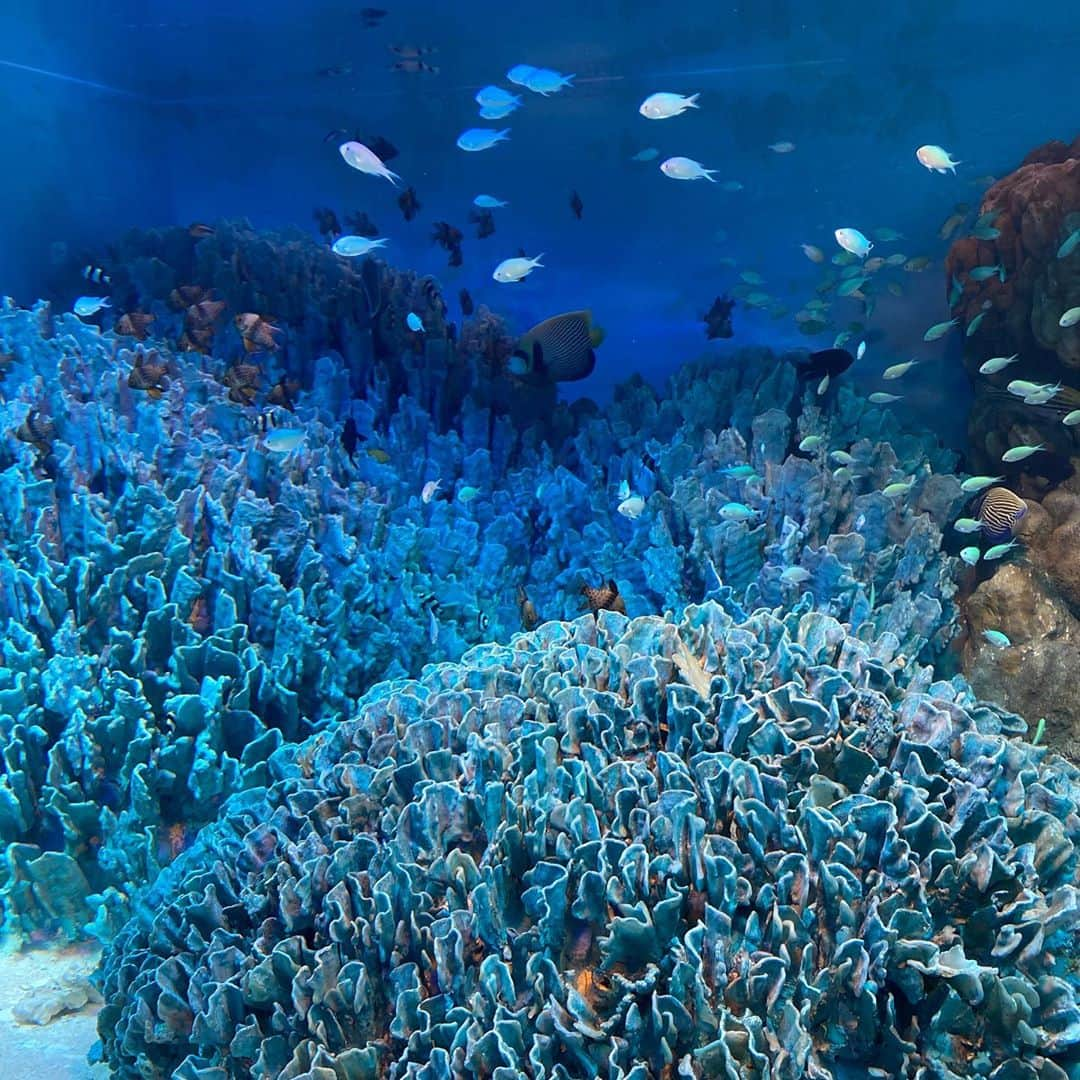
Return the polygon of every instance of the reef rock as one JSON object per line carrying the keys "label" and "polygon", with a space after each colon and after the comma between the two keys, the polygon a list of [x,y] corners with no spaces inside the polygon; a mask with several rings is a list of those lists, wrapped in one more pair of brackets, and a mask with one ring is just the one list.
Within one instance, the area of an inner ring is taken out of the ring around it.
{"label": "reef rock", "polygon": [[548,624],[505,645],[480,645],[461,659],[370,690],[354,718],[270,758],[271,785],[233,798],[188,852],[165,871],[105,956],[100,1030],[105,1058],[121,1080],[150,1076],[281,1077],[627,1077],[828,1078],[848,1063],[892,1076],[1064,1077],[1075,1073],[1080,1034],[1077,978],[1079,774],[1023,741],[1020,718],[976,700],[962,681],[934,682],[930,670],[902,659],[894,634],[861,641],[804,602],[784,615],[734,616],[716,603],[689,607],[680,623],[608,613]]}

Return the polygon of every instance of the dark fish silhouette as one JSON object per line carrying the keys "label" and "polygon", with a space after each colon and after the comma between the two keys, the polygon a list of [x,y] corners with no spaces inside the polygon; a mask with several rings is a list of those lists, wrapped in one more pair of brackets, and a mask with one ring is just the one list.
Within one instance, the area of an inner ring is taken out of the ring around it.
{"label": "dark fish silhouette", "polygon": [[364,28],[376,28],[388,13],[385,9],[381,9],[372,7],[365,7],[360,10],[361,23]]}
{"label": "dark fish silhouette", "polygon": [[472,315],[475,309],[473,301],[467,289],[462,288],[459,293],[459,301],[462,314],[467,317]]}
{"label": "dark fish silhouette", "polygon": [[517,598],[523,629],[530,632],[539,624],[540,620],[535,607],[523,586],[519,585],[517,589]]}
{"label": "dark fish silhouette", "polygon": [[721,295],[716,298],[709,310],[703,317],[706,327],[706,336],[708,340],[733,337],[732,312],[736,302],[725,295]]}
{"label": "dark fish silhouette", "polygon": [[583,203],[577,191],[575,189],[571,194],[569,205],[576,218],[581,221],[583,210]]}
{"label": "dark fish silhouette", "polygon": [[403,44],[394,44],[388,46],[389,50],[397,56],[407,59],[416,59],[422,56],[434,54],[438,51],[437,47],[427,46],[419,46]]}
{"label": "dark fish silhouette", "polygon": [[412,221],[422,207],[416,195],[414,188],[410,186],[400,195],[397,201],[398,205],[401,210],[406,221]]}
{"label": "dark fish silhouette", "polygon": [[845,349],[832,348],[811,353],[807,359],[796,364],[798,374],[800,379],[821,379],[826,376],[835,377],[842,373],[852,366],[854,359],[853,355]]}
{"label": "dark fish silhouette", "polygon": [[325,238],[332,239],[342,234],[342,230],[336,214],[331,208],[318,207],[313,211],[313,216],[317,223],[320,234]]}
{"label": "dark fish silhouette", "polygon": [[208,224],[200,222],[195,222],[190,225],[188,231],[190,236],[195,239],[201,239],[214,235],[216,231],[214,227]]}
{"label": "dark fish silhouette", "polygon": [[381,135],[372,134],[355,139],[360,142],[373,152],[385,164],[399,156],[399,151],[390,141]]}
{"label": "dark fish silhouette", "polygon": [[404,58],[391,65],[390,70],[413,74],[421,73],[434,75],[439,73],[440,70],[438,66],[431,65],[417,58]]}
{"label": "dark fish silhouette", "polygon": [[346,217],[345,223],[352,234],[369,238],[373,238],[379,235],[378,227],[368,216],[366,212],[357,211]]}
{"label": "dark fish silhouette", "polygon": [[353,73],[353,69],[351,65],[343,64],[323,68],[318,71],[319,78],[338,78],[347,76]]}
{"label": "dark fish silhouette", "polygon": [[495,233],[494,215],[491,210],[484,210],[470,212],[469,221],[478,226],[476,235],[480,240]]}
{"label": "dark fish silhouette", "polygon": [[434,242],[450,253],[447,265],[454,266],[461,266],[463,261],[461,246],[463,235],[461,231],[446,222],[436,222],[433,228],[432,238]]}
{"label": "dark fish silhouette", "polygon": [[452,267],[461,266],[463,263],[463,257],[461,247],[459,246],[452,249],[448,261],[448,265]]}
{"label": "dark fish silhouette", "polygon": [[593,325],[590,311],[575,311],[551,317],[530,329],[519,340],[508,361],[508,371],[518,377],[530,376],[555,381],[573,381],[587,377],[595,368],[596,359],[594,350],[603,341],[604,333],[600,327]]}
{"label": "dark fish silhouette", "polygon": [[340,437],[342,446],[351,461],[355,464],[355,453],[361,437],[354,419],[351,415],[346,417]]}

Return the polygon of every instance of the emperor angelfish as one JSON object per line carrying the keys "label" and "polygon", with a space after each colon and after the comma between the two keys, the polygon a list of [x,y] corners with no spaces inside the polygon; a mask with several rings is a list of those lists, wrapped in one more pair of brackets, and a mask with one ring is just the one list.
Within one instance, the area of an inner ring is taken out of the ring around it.
{"label": "emperor angelfish", "polygon": [[603,340],[605,331],[592,323],[591,311],[584,310],[565,313],[550,318],[533,327],[520,338],[508,361],[508,371],[515,376],[532,376],[553,381],[573,381],[585,378],[594,371],[596,360],[594,350]]}
{"label": "emperor angelfish", "polygon": [[985,496],[979,509],[978,516],[984,537],[995,542],[1013,539],[1017,523],[1026,515],[1028,509],[1026,503],[1011,490],[1001,487],[992,487]]}

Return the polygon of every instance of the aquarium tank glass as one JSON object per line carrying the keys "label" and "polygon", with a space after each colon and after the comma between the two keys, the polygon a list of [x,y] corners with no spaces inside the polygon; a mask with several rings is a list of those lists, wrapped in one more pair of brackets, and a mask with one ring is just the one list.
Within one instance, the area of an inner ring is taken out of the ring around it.
{"label": "aquarium tank glass", "polygon": [[1080,1080],[1080,22],[1065,2],[838,0],[437,2],[30,0],[0,10],[0,910],[0,1080]]}

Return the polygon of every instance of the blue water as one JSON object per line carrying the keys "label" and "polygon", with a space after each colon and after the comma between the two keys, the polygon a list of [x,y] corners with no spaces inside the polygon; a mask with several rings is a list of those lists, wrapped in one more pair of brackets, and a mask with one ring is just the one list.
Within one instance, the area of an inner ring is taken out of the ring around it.
{"label": "blue water", "polygon": [[[1080,881],[1080,774],[1055,752],[1076,755],[1080,715],[1052,689],[1070,680],[1080,604],[1067,558],[1076,450],[1058,415],[970,423],[981,339],[926,331],[951,317],[945,259],[992,185],[1048,140],[1075,138],[1080,22],[1062,2],[812,0],[387,3],[365,21],[362,2],[81,3],[55,0],[0,10],[0,393],[0,938],[13,949],[101,943],[98,1075],[216,1080],[262,1077],[568,1077],[990,1075],[1080,1079],[1076,888]],[[1002,446],[1050,438],[1059,468],[1004,470],[1036,531],[998,562],[953,526],[981,509],[965,479],[1000,463]],[[606,333],[581,381],[520,380],[504,354],[537,322],[585,308]],[[314,218],[320,208],[369,215],[385,242],[373,261],[336,259]],[[901,252],[908,267],[873,268],[868,304],[835,293],[849,260],[833,235],[844,226],[874,238],[873,262]],[[398,186],[346,166],[335,130],[390,140]],[[461,290],[506,322],[498,360],[470,351]],[[545,97],[506,81],[518,63],[573,74],[572,85]],[[807,352],[838,346],[859,358],[827,381],[797,377]],[[524,97],[505,120],[480,120],[474,93],[492,82]],[[638,108],[655,91],[699,95],[697,110],[652,122]],[[735,299],[731,337],[707,339],[703,315],[719,296]],[[509,140],[475,154],[454,145],[467,127],[510,128]],[[718,182],[670,180],[659,165],[675,155],[701,162]],[[516,285],[492,280],[496,265],[522,252],[544,263]],[[483,240],[468,219],[481,192],[507,201]],[[1080,275],[1053,262],[1054,303],[1080,305]],[[914,154],[931,143],[960,159],[956,172],[928,172]],[[463,231],[461,266],[431,239],[436,221]],[[81,294],[111,296],[112,308],[77,320],[71,306]],[[155,316],[140,345],[119,324],[123,314]],[[827,325],[806,334],[807,303],[828,301]],[[391,70],[405,49],[437,72]],[[396,201],[409,186],[422,206],[409,222]],[[904,380],[881,382],[884,368],[911,360]]]}

